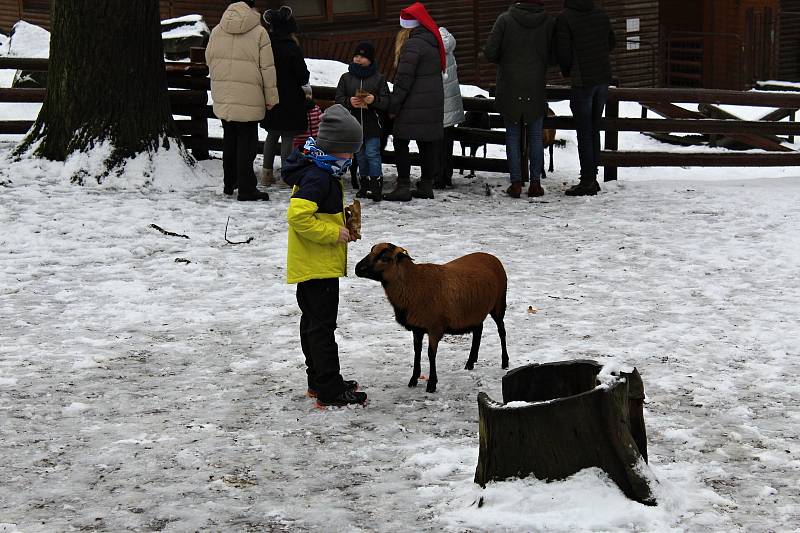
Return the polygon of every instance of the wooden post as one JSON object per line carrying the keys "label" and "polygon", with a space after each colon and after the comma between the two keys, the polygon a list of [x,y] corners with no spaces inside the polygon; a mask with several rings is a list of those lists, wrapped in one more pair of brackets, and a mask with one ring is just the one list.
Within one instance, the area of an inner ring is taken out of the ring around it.
{"label": "wooden post", "polygon": [[[606,118],[615,119],[619,118],[619,101],[612,92],[607,101],[605,112]],[[618,130],[615,128],[605,130],[605,149],[614,151],[618,150]],[[618,178],[618,167],[610,165],[604,165],[604,182],[615,180]]]}
{"label": "wooden post", "polygon": [[[191,136],[193,144],[192,154],[197,161],[210,159],[209,150],[209,145],[208,122],[205,114],[199,111],[204,110],[205,105],[197,107],[198,112],[191,115],[191,120],[193,132]],[[191,63],[201,64],[205,65],[205,48],[201,47],[190,47],[189,54]],[[190,72],[189,76],[199,76],[196,73]]]}
{"label": "wooden post", "polygon": [[[602,384],[596,379],[603,366],[587,359],[525,366],[508,372],[503,379],[503,404],[493,401],[484,393],[479,393],[479,457],[474,481],[484,486],[487,482],[531,475],[543,480],[564,479],[585,468],[596,467],[602,468],[629,498],[647,505],[657,504],[651,486],[657,482],[647,467],[647,444],[642,411],[644,388],[638,372],[623,373]],[[507,406],[511,402],[530,402],[514,406]]]}

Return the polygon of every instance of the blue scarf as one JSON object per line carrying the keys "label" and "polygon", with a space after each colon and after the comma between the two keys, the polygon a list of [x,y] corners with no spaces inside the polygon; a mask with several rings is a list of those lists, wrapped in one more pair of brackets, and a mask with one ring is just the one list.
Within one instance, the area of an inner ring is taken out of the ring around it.
{"label": "blue scarf", "polygon": [[308,137],[302,151],[303,158],[313,162],[319,168],[328,172],[338,178],[345,174],[352,165],[352,159],[343,159],[327,154],[317,146],[315,139],[312,137]]}
{"label": "blue scarf", "polygon": [[355,63],[350,64],[348,69],[349,73],[358,78],[363,79],[368,78],[377,72],[377,66],[375,62],[372,62],[368,67],[364,67]]}

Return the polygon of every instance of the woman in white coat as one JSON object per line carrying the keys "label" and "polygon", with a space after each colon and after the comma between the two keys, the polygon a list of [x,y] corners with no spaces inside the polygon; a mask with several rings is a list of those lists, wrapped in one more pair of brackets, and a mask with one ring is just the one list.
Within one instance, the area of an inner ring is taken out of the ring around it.
{"label": "woman in white coat", "polygon": [[457,73],[457,65],[454,53],[456,45],[456,38],[444,27],[440,27],[439,31],[446,51],[446,70],[443,75],[444,101],[444,112],[443,117],[444,135],[443,158],[439,181],[433,184],[435,188],[442,188],[452,185],[453,164],[452,163],[454,142],[452,133],[454,126],[464,121],[464,110]]}

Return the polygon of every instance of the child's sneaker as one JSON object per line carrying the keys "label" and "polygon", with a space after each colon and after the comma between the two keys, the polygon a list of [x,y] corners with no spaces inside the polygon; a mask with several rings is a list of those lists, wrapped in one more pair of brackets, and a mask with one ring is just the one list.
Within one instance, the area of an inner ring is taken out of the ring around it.
{"label": "child's sneaker", "polygon": [[366,393],[348,390],[347,389],[334,398],[326,399],[318,398],[317,403],[317,407],[327,407],[332,406],[337,407],[341,407],[349,405],[362,405],[366,403],[367,399]]}
{"label": "child's sneaker", "polygon": [[[344,380],[345,390],[353,391],[354,392],[358,390],[359,386],[357,381],[351,380]],[[310,398],[318,398],[318,393],[314,388],[309,387],[306,394]]]}

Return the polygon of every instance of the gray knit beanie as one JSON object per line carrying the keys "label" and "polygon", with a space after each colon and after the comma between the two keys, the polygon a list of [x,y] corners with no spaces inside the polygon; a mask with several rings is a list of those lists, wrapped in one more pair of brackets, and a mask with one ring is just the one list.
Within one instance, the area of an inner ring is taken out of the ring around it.
{"label": "gray knit beanie", "polygon": [[361,125],[343,105],[335,104],[327,109],[322,116],[316,140],[318,148],[329,154],[336,153],[355,153],[360,149],[363,139],[363,134]]}

